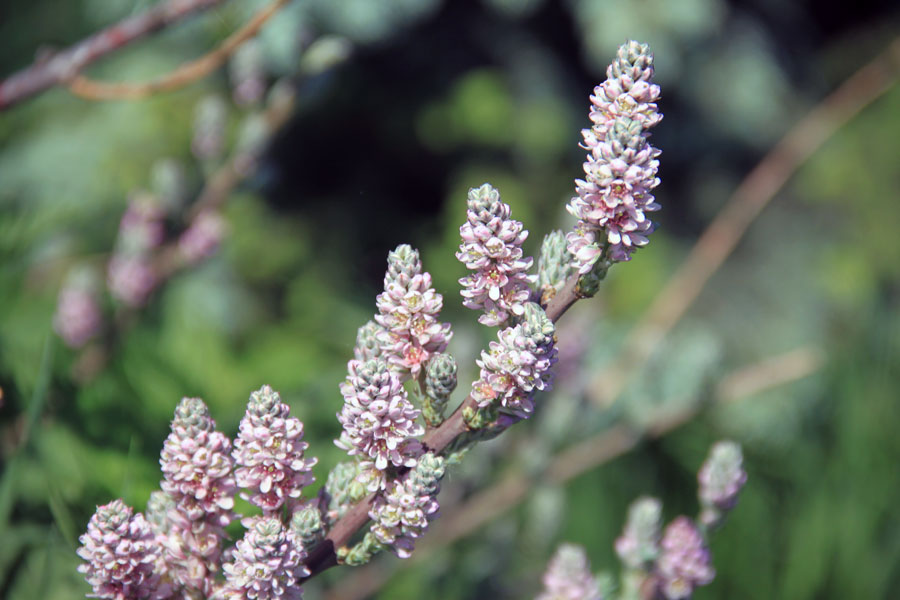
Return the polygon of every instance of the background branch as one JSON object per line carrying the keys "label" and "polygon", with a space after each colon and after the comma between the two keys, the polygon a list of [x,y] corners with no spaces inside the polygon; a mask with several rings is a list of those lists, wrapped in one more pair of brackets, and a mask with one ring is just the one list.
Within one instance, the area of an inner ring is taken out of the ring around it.
{"label": "background branch", "polygon": [[70,79],[86,66],[108,54],[199,11],[205,10],[223,2],[223,0],[169,0],[160,3],[142,13],[131,16],[63,50],[46,57],[42,57],[30,66],[0,82],[0,110],[5,109]]}
{"label": "background branch", "polygon": [[170,73],[147,82],[134,83],[128,82],[111,83],[93,80],[81,75],[75,75],[68,83],[70,91],[77,96],[91,100],[109,100],[140,99],[156,93],[177,90],[205,77],[217,69],[246,41],[256,35],[260,29],[277,11],[292,0],[276,0],[262,9],[246,24],[227,38],[217,48],[201,57],[179,67]]}

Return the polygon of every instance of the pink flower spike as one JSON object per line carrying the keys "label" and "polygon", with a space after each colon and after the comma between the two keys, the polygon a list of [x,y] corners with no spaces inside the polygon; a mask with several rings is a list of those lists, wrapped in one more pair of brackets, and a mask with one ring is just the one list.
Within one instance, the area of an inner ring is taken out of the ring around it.
{"label": "pink flower spike", "polygon": [[345,403],[341,412],[337,415],[343,429],[340,439],[335,441],[337,446],[367,461],[372,461],[376,470],[383,471],[390,466],[414,466],[422,446],[416,438],[425,430],[416,422],[420,413],[410,402],[397,374],[390,370],[386,362],[379,357],[365,362],[351,360],[348,364],[348,378],[340,387]]}
{"label": "pink flower spike", "polygon": [[119,499],[98,508],[88,523],[87,532],[78,538],[82,545],[76,553],[86,562],[77,568],[93,588],[91,597],[118,600],[129,598],[140,599],[159,599],[171,597],[170,585],[162,582],[156,567],[162,551],[150,526],[141,513],[134,514],[132,509]]}
{"label": "pink flower spike", "polygon": [[418,252],[404,243],[388,254],[388,268],[384,281],[384,292],[378,295],[377,302],[379,313],[374,319],[384,330],[380,335],[381,353],[402,379],[417,378],[424,366],[433,355],[444,351],[452,335],[449,323],[438,322],[443,297],[433,289],[430,273],[423,272]]}
{"label": "pink flower spike", "polygon": [[584,548],[571,544],[562,544],[552,558],[543,577],[544,590],[535,600],[602,600],[598,582],[595,577],[591,574],[590,565]]}
{"label": "pink flower spike", "polygon": [[481,187],[469,189],[468,197],[467,222],[460,227],[462,242],[456,255],[473,273],[461,279],[463,303],[467,308],[484,311],[478,321],[489,326],[502,326],[512,315],[520,316],[531,294],[531,285],[536,281],[536,276],[526,274],[533,264],[532,257],[523,257],[522,245],[528,234],[521,222],[510,218],[510,206],[501,202],[499,192],[489,184],[485,183]]}
{"label": "pink flower spike", "polygon": [[236,488],[232,472],[231,443],[228,437],[215,430],[215,425],[204,402],[198,398],[183,398],[176,409],[171,432],[164,444],[160,460],[161,468],[164,478],[160,486],[172,502],[172,507],[164,517],[168,531],[164,537],[166,549],[165,564],[173,581],[187,587],[199,590],[208,595],[214,588],[225,535],[224,529],[236,516],[233,511]]}
{"label": "pink flower spike", "polygon": [[590,116],[593,127],[582,131],[587,158],[584,164],[585,180],[576,180],[576,194],[566,209],[579,220],[574,230],[567,235],[569,252],[574,256],[573,265],[582,275],[590,272],[597,261],[602,257],[611,262],[628,261],[635,249],[646,244],[655,226],[644,214],[660,209],[651,191],[660,183],[657,177],[659,150],[649,145],[649,130],[662,119],[656,104],[660,93],[658,86],[649,82],[653,75],[653,57],[646,45],[631,41],[620,46],[616,58],[607,70],[607,81],[595,87]]}
{"label": "pink flower spike", "polygon": [[300,579],[310,574],[302,562],[307,553],[292,530],[284,526],[278,518],[269,516],[246,519],[247,530],[243,538],[237,542],[231,560],[222,567],[226,578],[225,585],[219,597],[231,600],[302,600],[302,590],[299,585]]}
{"label": "pink flower spike", "polygon": [[280,395],[267,385],[252,393],[244,416],[240,424],[233,454],[236,466],[235,473],[237,485],[245,491],[241,493],[241,497],[260,507],[265,515],[277,514],[286,503],[291,510],[297,505],[303,489],[315,481],[310,469],[317,463],[317,459],[303,457],[308,444],[303,441],[303,425],[298,419],[289,417],[289,407],[281,401]]}
{"label": "pink flower spike", "polygon": [[715,572],[711,564],[711,557],[702,536],[692,521],[684,516],[680,516],[668,525],[662,538],[661,547],[662,552],[657,565],[657,570],[663,595],[669,600],[683,600],[689,598],[696,587],[709,584],[714,580]]}
{"label": "pink flower spike", "polygon": [[386,493],[377,497],[369,515],[374,522],[370,529],[380,543],[390,545],[399,558],[408,558],[413,552],[415,539],[423,535],[430,521],[437,517],[439,506],[436,497],[440,489],[440,483],[445,471],[444,459],[429,452],[421,457],[415,467],[402,479],[392,481]]}

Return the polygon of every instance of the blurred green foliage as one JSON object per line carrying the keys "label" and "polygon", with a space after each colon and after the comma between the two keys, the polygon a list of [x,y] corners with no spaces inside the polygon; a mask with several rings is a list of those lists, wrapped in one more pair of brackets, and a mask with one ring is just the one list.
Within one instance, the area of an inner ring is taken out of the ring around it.
{"label": "blurred green foliage", "polygon": [[[466,538],[408,570],[393,557],[379,557],[378,569],[396,570],[377,598],[514,598],[535,596],[545,563],[560,539],[584,544],[597,570],[616,567],[612,546],[630,501],[645,493],[663,498],[666,518],[696,511],[695,473],[712,441],[727,435],[743,442],[750,479],[738,508],[712,543],[718,579],[696,598],[889,598],[900,583],[900,489],[897,485],[900,316],[897,311],[900,94],[896,85],[829,140],[770,206],[681,323],[609,411],[596,410],[585,397],[586,380],[614,360],[624,337],[741,176],[791,124],[896,33],[896,12],[859,9],[852,30],[812,21],[813,2],[782,10],[767,2],[651,2],[504,0],[461,2],[293,2],[261,35],[269,78],[297,76],[304,46],[323,33],[347,36],[357,53],[344,67],[298,83],[297,118],[275,140],[260,169],[229,197],[224,213],[231,229],[219,255],[167,282],[133,320],[110,338],[110,353],[92,377],[78,376],[86,356],[68,349],[51,333],[56,297],[67,270],[79,263],[104,264],[130,191],[149,187],[153,163],[168,156],[187,166],[192,194],[199,192],[205,173],[189,154],[193,106],[207,92],[229,93],[222,72],[182,91],[137,102],[89,103],[56,89],[0,116],[0,457],[0,595],[13,599],[82,597],[88,590],[76,570],[76,542],[95,506],[117,496],[141,510],[159,479],[157,458],[179,397],[203,396],[222,430],[234,434],[249,392],[266,382],[279,390],[305,424],[320,484],[342,453],[333,446],[342,380],[358,326],[371,317],[387,250],[406,240],[418,244],[457,332],[450,349],[460,360],[461,383],[472,380],[473,358],[491,336],[460,306],[456,283],[464,270],[454,257],[467,188],[491,181],[531,232],[527,248],[536,253],[544,232],[571,224],[563,209],[583,160],[577,131],[587,125],[588,96],[617,45],[628,36],[649,42],[657,54],[665,117],[654,142],[662,148],[661,229],[631,263],[613,268],[599,298],[568,316],[580,325],[559,335],[584,345],[576,369],[531,422],[472,452],[445,485],[445,497],[456,502],[511,472],[537,473],[553,453],[622,421],[639,428],[666,411],[705,406],[697,420],[563,486],[539,480],[526,500]],[[265,2],[258,0],[218,8],[92,67],[100,78],[141,80],[209,50]],[[149,3],[81,1],[68,3],[17,2],[22,10],[0,24],[5,43],[4,74],[22,65],[43,39],[65,45]],[[806,379],[724,405],[710,406],[717,381],[736,369],[805,345],[823,352],[825,365]],[[374,90],[351,101],[372,128],[316,132],[297,123],[350,121],[341,98],[345,89]],[[349,575],[339,568],[310,583],[306,598],[318,598]],[[320,175],[311,156],[336,146],[343,162]],[[233,144],[243,115],[233,107],[227,135]],[[384,164],[399,155],[419,162]]]}

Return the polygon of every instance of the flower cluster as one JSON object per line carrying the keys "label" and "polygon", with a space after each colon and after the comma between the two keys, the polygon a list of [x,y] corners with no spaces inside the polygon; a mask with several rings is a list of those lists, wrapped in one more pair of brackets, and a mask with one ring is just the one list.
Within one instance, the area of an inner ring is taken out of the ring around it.
{"label": "flower cluster", "polygon": [[204,518],[224,526],[231,522],[236,486],[232,475],[231,442],[227,436],[215,430],[215,424],[205,403],[200,398],[183,398],[176,409],[169,436],[165,440],[160,460],[161,469],[164,476],[161,487],[172,499],[178,508],[192,520]]}
{"label": "flower cluster", "polygon": [[657,571],[660,578],[660,585],[663,593],[668,600],[680,600],[689,598],[696,587],[711,583],[716,573],[711,564],[711,557],[702,536],[694,524],[688,517],[680,516],[667,526],[661,544],[661,555],[657,564]]}
{"label": "flower cluster", "polygon": [[294,533],[276,517],[257,517],[249,520],[247,531],[242,539],[237,542],[231,561],[222,566],[226,579],[225,587],[214,597],[229,600],[300,600],[303,594],[298,581],[310,573],[302,563],[306,553]]}
{"label": "flower cluster", "polygon": [[707,527],[714,527],[720,524],[725,515],[736,505],[739,492],[747,480],[747,475],[742,466],[743,459],[740,445],[731,441],[720,441],[711,448],[710,454],[698,473],[699,489],[699,497],[702,507],[700,521]]}
{"label": "flower cluster", "polygon": [[537,391],[550,389],[552,379],[551,367],[556,362],[557,352],[555,345],[555,327],[541,307],[533,302],[525,305],[522,323],[499,331],[498,341],[491,341],[488,351],[482,351],[481,358],[476,362],[480,368],[480,378],[473,383],[472,396],[480,408],[499,406],[520,417],[528,417],[533,410],[533,395]]}
{"label": "flower cluster", "polygon": [[348,363],[349,376],[341,386],[344,403],[342,410],[337,416],[343,427],[342,437],[334,443],[351,454],[373,462],[376,470],[383,471],[390,466],[414,466],[421,447],[415,436],[423,434],[423,429],[416,421],[420,413],[410,402],[397,374],[391,371],[384,360],[378,358],[364,362],[352,360]]}
{"label": "flower cluster", "polygon": [[531,293],[530,287],[536,277],[527,273],[533,262],[532,257],[523,257],[522,245],[528,234],[521,222],[510,218],[510,207],[501,201],[499,192],[489,184],[485,183],[481,187],[470,189],[468,195],[467,221],[460,228],[462,243],[456,256],[472,273],[460,280],[465,307],[485,311],[478,319],[480,323],[490,326],[503,326],[510,316],[521,316]]}
{"label": "flower cluster", "polygon": [[602,600],[602,596],[597,579],[591,574],[589,561],[583,548],[572,544],[562,544],[551,560],[543,577],[544,590],[535,600]]}
{"label": "flower cluster", "polygon": [[391,545],[395,553],[402,559],[410,556],[414,548],[415,539],[424,534],[430,520],[436,518],[439,507],[436,497],[440,489],[440,483],[445,471],[444,459],[432,453],[428,453],[420,457],[415,467],[403,478],[392,482],[384,495],[379,496],[369,514],[370,518],[374,521],[371,530],[379,542],[386,545]]}
{"label": "flower cluster", "polygon": [[[631,505],[623,534],[615,542],[616,551],[627,570],[623,577],[623,597],[630,597],[638,591],[654,593],[667,600],[683,600],[691,597],[696,587],[711,583],[715,575],[706,538],[713,525],[721,524],[725,512],[735,505],[737,495],[747,478],[741,467],[741,448],[733,442],[723,441],[714,445],[708,458],[699,471],[701,510],[699,521],[695,521],[685,516],[676,517],[660,536],[662,506],[658,500],[651,498],[640,498]],[[703,517],[715,510],[715,519],[709,522]]]}
{"label": "flower cluster", "polygon": [[186,263],[193,264],[207,258],[216,252],[226,232],[226,224],[224,219],[218,212],[211,210],[205,210],[196,215],[189,225],[180,235],[177,243],[179,252]]}
{"label": "flower cluster", "polygon": [[280,395],[269,386],[264,386],[259,390],[252,393],[244,416],[240,424],[233,455],[236,466],[235,477],[238,486],[247,492],[241,492],[241,497],[260,507],[266,515],[276,514],[287,502],[289,510],[295,506],[303,488],[315,481],[310,469],[318,462],[316,458],[303,458],[308,445],[303,439],[303,424],[296,418],[289,417],[290,408],[281,401]]}
{"label": "flower cluster", "polygon": [[56,311],[53,322],[55,330],[70,348],[80,348],[93,338],[98,335],[103,325],[103,319],[98,300],[97,282],[91,271],[87,269],[80,269],[72,272],[67,276],[63,286],[60,291]]}
{"label": "flower cluster", "polygon": [[586,179],[576,181],[577,196],[572,199],[566,209],[579,220],[574,231],[567,235],[569,250],[574,257],[574,265],[582,275],[590,272],[596,262],[602,257],[610,261],[627,261],[635,248],[646,244],[654,226],[645,213],[660,209],[651,192],[659,183],[657,176],[659,151],[649,144],[649,129],[662,120],[656,104],[660,92],[659,87],[651,82],[653,74],[653,57],[646,45],[631,41],[620,46],[616,58],[607,70],[607,80],[595,88],[590,116],[593,123],[592,128],[583,130],[584,146],[589,152],[584,168]]}
{"label": "flower cluster", "polygon": [[78,550],[78,555],[86,562],[78,567],[94,590],[92,597],[119,600],[168,598],[170,591],[169,586],[161,583],[161,579],[156,567],[161,552],[150,525],[140,513],[134,514],[131,508],[119,499],[99,507],[88,523],[87,532],[78,538],[82,545]]}
{"label": "flower cluster", "polygon": [[214,162],[221,157],[225,149],[225,131],[228,119],[228,109],[224,100],[219,95],[208,95],[198,102],[194,111],[192,149],[194,156],[201,161]]}
{"label": "flower cluster", "polygon": [[656,561],[659,555],[662,504],[657,498],[639,498],[630,506],[628,516],[623,534],[615,542],[615,550],[623,564],[632,569],[644,568]]}
{"label": "flower cluster", "polygon": [[449,323],[440,323],[438,319],[442,304],[442,296],[433,289],[430,273],[423,271],[418,252],[404,243],[388,254],[388,269],[384,279],[384,292],[376,296],[379,313],[374,319],[386,330],[381,351],[388,357],[392,367],[399,370],[402,375],[417,378],[421,370],[433,354],[444,351],[452,335]]}
{"label": "flower cluster", "polygon": [[215,430],[215,425],[204,402],[198,398],[184,398],[176,409],[170,433],[164,444],[160,460],[161,468],[164,478],[160,486],[171,500],[173,507],[168,513],[168,534],[165,539],[167,553],[165,561],[169,566],[173,580],[186,587],[203,590],[207,595],[213,587],[225,535],[224,529],[236,516],[233,511],[236,486],[232,472],[231,441],[227,436]]}
{"label": "flower cluster", "polygon": [[236,104],[240,106],[249,106],[261,101],[266,90],[265,69],[261,45],[256,39],[251,39],[241,45],[235,53],[229,64],[229,74],[233,88],[232,96]]}
{"label": "flower cluster", "polygon": [[163,242],[165,235],[164,221],[166,213],[159,199],[147,192],[137,192],[130,198],[128,206],[120,222],[115,251],[108,264],[107,281],[110,292],[116,299],[128,306],[134,307],[143,305],[158,282],[159,277],[153,264],[151,252]]}
{"label": "flower cluster", "polygon": [[[521,250],[528,234],[489,184],[470,190],[458,257],[472,272],[460,281],[465,306],[482,312],[479,322],[502,329],[476,362],[481,372],[458,412],[444,422],[445,409],[457,385],[458,363],[445,351],[452,334],[449,324],[438,321],[443,302],[414,249],[404,244],[391,251],[375,318],[359,329],[346,380],[339,386],[345,403],[337,416],[343,430],[335,444],[357,459],[334,467],[318,497],[301,501],[303,488],[311,484],[317,459],[305,457],[304,426],[269,385],[252,393],[235,442],[217,431],[206,405],[198,397],[181,400],[161,454],[162,490],[151,494],[145,519],[119,500],[98,509],[81,540],[82,571],[100,598],[204,598],[261,600],[301,598],[300,581],[332,563],[362,564],[387,547],[406,559],[439,511],[437,496],[448,462],[456,461],[472,443],[492,437],[533,412],[535,392],[549,389],[558,355],[555,324],[540,305],[563,291],[574,265],[583,276],[559,306],[566,307],[601,278],[594,264],[625,260],[653,228],[643,213],[657,209],[650,191],[656,186],[657,150],[649,146],[647,130],[658,122],[652,59],[646,47],[632,42],[623,46],[608,73],[609,79],[594,91],[593,129],[582,132],[590,157],[569,210],[579,218],[574,234],[552,233],[545,238],[537,276],[528,273],[534,261]],[[681,599],[714,577],[704,536],[732,506],[746,478],[736,445],[719,444],[699,474],[702,515],[699,524],[679,516],[660,536],[660,502],[645,498],[634,505],[616,549],[631,577],[623,588]],[[188,219],[178,198],[184,195],[181,176],[169,167],[161,176],[165,193],[135,197],[123,218],[117,252],[109,264],[109,287],[121,301],[135,307],[145,301],[160,277],[211,254],[224,234],[221,217],[204,204]],[[609,594],[605,578],[592,575],[583,549],[563,545],[551,563],[540,600],[598,599]],[[221,160],[226,115],[220,99],[199,105],[193,150],[209,169]],[[235,59],[232,72],[238,102],[258,103],[264,81],[255,47],[251,43]],[[264,116],[252,114],[229,166],[241,177],[259,156],[261,144],[271,132]],[[225,530],[237,517],[234,496],[240,489],[241,497],[261,509],[262,515],[244,518],[245,533],[233,548],[224,549]],[[160,248],[175,217],[190,222],[174,247]],[[366,510],[372,523],[368,532],[349,546]],[[87,340],[93,328],[83,324],[64,335]],[[431,429],[424,439],[420,416]],[[422,405],[421,411],[409,398],[411,392]]]}

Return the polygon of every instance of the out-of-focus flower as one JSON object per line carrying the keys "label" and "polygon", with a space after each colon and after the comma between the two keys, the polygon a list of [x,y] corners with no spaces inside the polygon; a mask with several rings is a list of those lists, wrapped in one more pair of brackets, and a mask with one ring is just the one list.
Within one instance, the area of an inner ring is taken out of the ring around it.
{"label": "out-of-focus flower", "polygon": [[236,544],[231,560],[222,566],[227,581],[219,597],[231,600],[300,600],[303,595],[298,581],[310,573],[302,563],[306,553],[292,531],[283,525],[278,517],[256,517],[248,520],[246,534]]}
{"label": "out-of-focus flower", "polygon": [[125,212],[120,221],[117,242],[117,252],[132,255],[142,253],[157,247],[163,242],[165,235],[165,229],[164,225],[165,211],[160,201],[154,195],[144,191],[138,191],[132,194]]}
{"label": "out-of-focus flower", "polygon": [[236,51],[229,64],[229,73],[233,90],[233,97],[236,104],[240,106],[248,106],[259,102],[262,98],[266,89],[265,70],[261,45],[257,40],[252,39],[243,43]]}
{"label": "out-of-focus flower", "polygon": [[442,304],[442,296],[433,289],[430,274],[423,271],[418,251],[405,244],[389,253],[387,270],[384,281],[384,291],[376,297],[379,314],[374,318],[386,331],[382,352],[388,359],[392,367],[398,370],[401,376],[416,378],[431,356],[444,351],[452,335],[449,323],[440,323],[438,319]]}
{"label": "out-of-focus flower", "polygon": [[711,557],[702,536],[692,521],[688,517],[680,516],[667,526],[661,542],[662,552],[657,564],[657,573],[660,579],[660,589],[668,600],[682,600],[690,597],[696,587],[712,583],[716,572],[711,564]]}
{"label": "out-of-focus flower", "polygon": [[225,146],[225,132],[227,121],[227,107],[224,100],[216,95],[210,95],[199,101],[194,112],[192,151],[197,158],[202,161],[215,161],[222,156]]}
{"label": "out-of-focus flower", "polygon": [[662,120],[656,104],[660,92],[659,87],[651,82],[653,74],[653,57],[646,45],[631,41],[620,46],[616,58],[607,70],[607,80],[595,88],[590,116],[593,128],[583,130],[584,146],[589,152],[584,168],[586,179],[576,181],[577,196],[573,198],[567,208],[579,221],[567,237],[569,250],[574,257],[574,265],[581,274],[589,273],[601,256],[610,261],[627,261],[635,248],[645,245],[654,225],[645,214],[660,209],[651,191],[660,183],[657,177],[659,151],[649,144],[649,129]]}
{"label": "out-of-focus flower", "polygon": [[204,210],[195,217],[187,228],[180,236],[178,240],[178,248],[185,261],[190,264],[196,263],[210,256],[215,253],[226,232],[226,224],[220,213],[210,210]]}
{"label": "out-of-focus flower", "polygon": [[631,504],[623,533],[615,542],[615,550],[623,564],[631,569],[648,568],[658,558],[660,551],[659,545],[660,541],[661,518],[662,506],[658,499],[646,497],[638,499]]}
{"label": "out-of-focus flower", "polygon": [[550,389],[552,381],[551,368],[556,361],[557,354],[554,337],[555,327],[540,306],[534,303],[527,303],[524,310],[523,321],[519,324],[500,331],[496,342],[491,342],[487,351],[482,351],[481,358],[476,361],[481,370],[479,379],[473,383],[472,395],[481,409],[493,405],[503,408],[521,418],[526,418],[534,410],[533,397],[535,392]]}
{"label": "out-of-focus flower", "polygon": [[439,507],[436,497],[440,489],[440,483],[445,471],[444,459],[430,452],[420,457],[415,467],[401,479],[392,481],[386,493],[377,497],[369,515],[373,522],[371,530],[380,543],[391,546],[395,553],[401,558],[406,558],[411,555],[414,548],[415,539],[423,535],[430,520],[436,518]]}
{"label": "out-of-focus flower", "polygon": [[158,275],[149,257],[142,255],[129,256],[115,253],[108,263],[107,278],[107,284],[113,297],[130,307],[139,307],[145,304],[158,282]]}
{"label": "out-of-focus flower", "polygon": [[134,514],[131,508],[118,499],[106,505],[98,507],[88,524],[87,532],[78,538],[82,545],[78,550],[78,555],[86,562],[77,568],[93,588],[92,597],[117,600],[167,598],[171,592],[169,586],[161,583],[155,568],[161,551],[150,525],[140,513]]}
{"label": "out-of-focus flower", "polygon": [[421,450],[421,445],[414,437],[423,434],[422,426],[415,422],[420,413],[411,403],[398,377],[381,358],[363,362],[352,360],[348,363],[349,375],[340,388],[345,401],[341,412],[337,415],[343,429],[340,439],[335,441],[337,446],[364,459],[373,461],[375,469],[383,472],[389,465],[413,467]]}
{"label": "out-of-focus flower", "polygon": [[69,347],[78,349],[83,346],[100,332],[103,324],[102,314],[100,310],[96,277],[89,269],[76,269],[67,276],[59,294],[56,311],[53,322],[55,330]]}
{"label": "out-of-focus flower", "polygon": [[151,189],[165,210],[171,214],[181,209],[188,198],[188,190],[187,179],[183,165],[177,160],[170,158],[163,158],[155,162],[152,168],[151,179],[152,183]]}
{"label": "out-of-focus flower", "polygon": [[572,544],[562,544],[552,558],[543,577],[544,590],[535,600],[603,600],[596,578],[591,574],[589,561],[583,548]]}
{"label": "out-of-focus flower", "polygon": [[264,114],[257,112],[246,115],[241,123],[235,147],[237,155],[234,160],[234,169],[243,176],[249,175],[256,166],[260,157],[269,141],[272,133],[272,129]]}
{"label": "out-of-focus flower", "polygon": [[465,307],[485,311],[478,319],[480,323],[490,326],[504,325],[510,316],[521,316],[531,293],[530,287],[536,277],[527,274],[533,263],[532,257],[523,257],[522,245],[528,234],[521,222],[510,218],[510,207],[501,201],[499,192],[489,184],[485,183],[481,187],[470,189],[468,195],[467,221],[460,228],[462,243],[456,256],[472,273],[460,280]]}
{"label": "out-of-focus flower", "polygon": [[303,441],[303,425],[298,419],[289,417],[289,407],[281,401],[279,394],[266,385],[258,391],[252,393],[244,416],[240,424],[233,454],[236,466],[235,475],[238,486],[245,490],[240,496],[261,507],[265,515],[276,514],[286,502],[291,510],[305,487],[315,481],[310,469],[317,463],[317,459],[303,457],[308,444]]}
{"label": "out-of-focus flower", "polygon": [[734,508],[740,491],[746,482],[747,475],[742,466],[743,459],[740,445],[731,441],[721,441],[714,444],[707,459],[698,472],[699,496],[702,508],[700,520],[706,527],[713,527],[719,524],[727,512]]}

